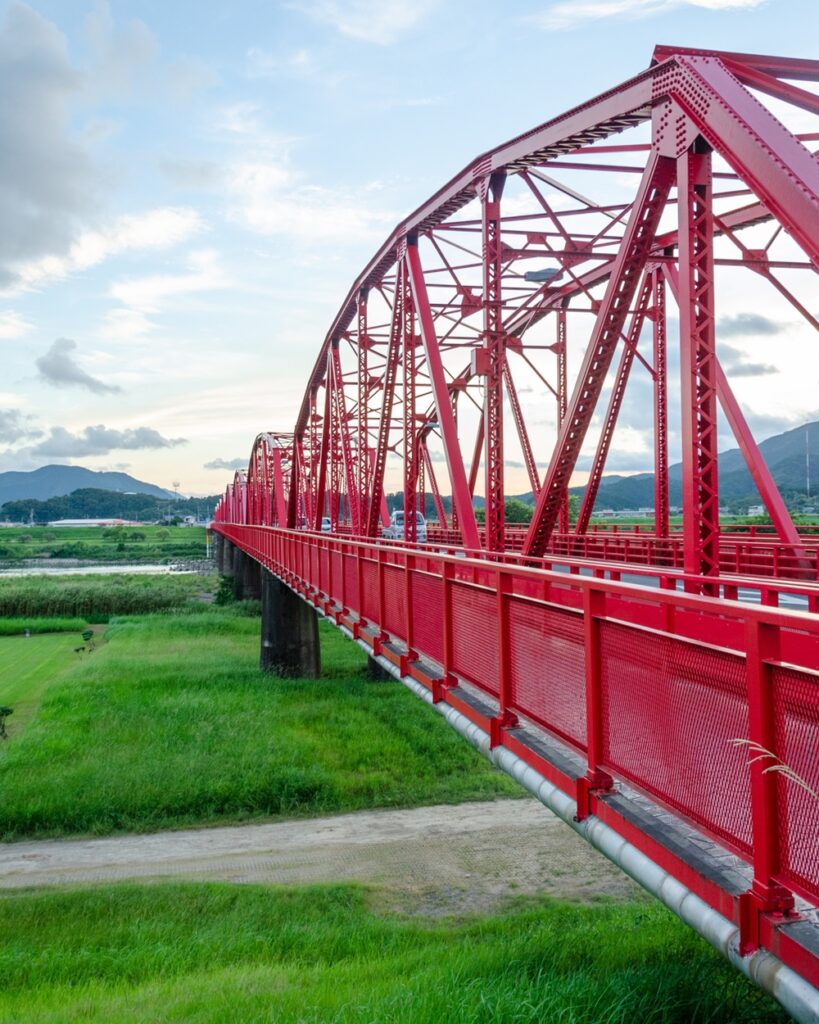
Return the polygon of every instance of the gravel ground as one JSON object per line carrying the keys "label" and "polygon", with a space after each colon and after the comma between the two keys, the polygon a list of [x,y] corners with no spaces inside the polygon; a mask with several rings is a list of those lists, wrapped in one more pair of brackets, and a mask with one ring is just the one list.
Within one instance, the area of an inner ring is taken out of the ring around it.
{"label": "gravel ground", "polygon": [[375,885],[393,908],[426,915],[491,911],[515,895],[542,893],[571,900],[634,899],[642,891],[539,803],[530,798],[386,811],[363,812],[322,818],[97,839],[24,842],[0,845],[0,889],[135,880],[169,879],[288,884],[354,881]]}

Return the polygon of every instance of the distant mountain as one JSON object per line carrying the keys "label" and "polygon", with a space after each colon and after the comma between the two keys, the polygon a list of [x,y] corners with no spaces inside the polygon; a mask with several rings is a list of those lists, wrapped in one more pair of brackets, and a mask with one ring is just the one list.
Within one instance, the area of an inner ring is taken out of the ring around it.
{"label": "distant mountain", "polygon": [[61,465],[49,465],[30,472],[0,472],[0,505],[13,501],[28,499],[44,500],[69,494],[76,490],[89,488],[119,492],[135,492],[166,499],[175,497],[173,492],[146,482],[140,481],[125,473],[92,471],[79,466]]}
{"label": "distant mountain", "polygon": [[[811,458],[812,491],[819,493],[819,421],[806,424],[759,442],[759,448],[777,486],[785,496],[789,493],[806,494],[806,432]],[[619,510],[654,506],[654,473],[645,473],[630,476],[610,475],[602,477],[595,508]],[[740,450],[736,448],[719,453],[719,486],[721,503],[735,502],[760,503],[760,498]],[[678,463],[669,467],[669,500],[671,505],[680,506],[682,502],[681,484],[682,465]],[[586,487],[574,487],[569,491],[582,497]],[[533,500],[530,496],[522,496],[522,500]]]}

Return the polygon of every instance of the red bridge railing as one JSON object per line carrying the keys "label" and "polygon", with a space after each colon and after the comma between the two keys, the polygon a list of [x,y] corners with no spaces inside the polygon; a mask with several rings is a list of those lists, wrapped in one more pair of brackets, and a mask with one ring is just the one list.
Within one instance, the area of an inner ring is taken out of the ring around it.
{"label": "red bridge railing", "polygon": [[[399,660],[404,671],[452,703],[456,687],[465,683],[492,700],[494,713],[482,716],[465,704],[465,713],[478,718],[493,736],[543,770],[544,765],[513,736],[515,724],[525,717],[582,754],[588,770],[582,779],[563,777],[548,765],[549,777],[584,802],[590,787],[605,793],[609,779],[625,781],[686,818],[753,867],[754,890],[764,906],[780,888],[816,902],[819,897],[819,803],[808,789],[819,790],[819,764],[815,743],[819,722],[819,625],[816,617],[601,580],[299,532],[220,523],[220,531],[370,646]],[[779,762],[792,768],[806,784],[763,769]],[[772,755],[749,765],[749,743]],[[605,816],[604,799],[592,794],[588,809]],[[717,905],[726,898],[705,886],[700,894]],[[667,852],[659,857],[669,871],[675,856]]]}

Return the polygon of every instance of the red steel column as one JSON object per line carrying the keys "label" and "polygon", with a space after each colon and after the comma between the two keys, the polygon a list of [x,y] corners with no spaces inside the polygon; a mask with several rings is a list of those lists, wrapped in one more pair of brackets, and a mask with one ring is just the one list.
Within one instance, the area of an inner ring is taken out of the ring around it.
{"label": "red steel column", "polygon": [[653,327],[654,405],[655,445],[655,535],[660,538],[667,538],[669,534],[668,438],[667,419],[667,344],[666,321],[665,278],[660,268],[655,268],[652,273],[653,289],[652,321]]}
{"label": "red steel column", "polygon": [[384,478],[391,426],[398,366],[400,358],[401,328],[401,290],[400,283],[403,273],[404,260],[402,256],[396,266],[396,282],[392,322],[384,372],[384,380],[382,400],[382,410],[371,480],[371,492],[369,496],[369,508],[366,526],[366,537],[376,537],[379,532],[379,518],[384,491]]}
{"label": "red steel column", "polygon": [[485,510],[485,548],[490,551],[503,551],[505,544],[504,476],[503,455],[503,372],[505,356],[505,339],[502,310],[502,251],[500,201],[505,181],[504,174],[494,174],[482,184],[482,243],[485,368],[486,374],[484,414]]}
{"label": "red steel column", "polygon": [[406,255],[414,304],[417,311],[422,342],[424,349],[441,432],[453,496],[453,507],[457,509],[459,526],[464,546],[477,551],[481,546],[462,456],[459,446],[456,428],[442,360],[418,249],[417,242],[411,241],[407,246]]}
{"label": "red steel column", "polygon": [[363,530],[368,518],[368,487],[369,465],[368,447],[369,427],[368,407],[369,397],[368,352],[370,343],[367,331],[368,291],[365,287],[358,293],[357,312],[358,380],[358,411],[357,448],[358,464],[356,478],[357,482],[360,529]]}
{"label": "red steel column", "polygon": [[[677,160],[678,176],[679,308],[680,312],[681,368],[683,521],[684,566],[686,573],[711,577],[719,576],[719,529],[717,439],[717,406],[715,340],[711,150],[700,138]],[[703,583],[700,589],[707,593],[716,593],[717,587],[712,583]]]}
{"label": "red steel column", "polygon": [[414,305],[411,296],[406,264],[403,264],[401,277],[402,309],[403,390],[404,480],[403,484],[404,496],[404,540],[413,543],[417,540],[416,508],[417,506],[416,495],[418,481],[418,453],[416,441],[416,371],[415,348],[416,342]]}
{"label": "red steel column", "polygon": [[[557,369],[557,427],[559,432],[566,416],[568,397],[567,342],[567,308],[563,306],[557,310],[556,339]],[[558,533],[567,534],[570,528],[569,515],[569,498],[568,491],[564,494],[558,513]]]}

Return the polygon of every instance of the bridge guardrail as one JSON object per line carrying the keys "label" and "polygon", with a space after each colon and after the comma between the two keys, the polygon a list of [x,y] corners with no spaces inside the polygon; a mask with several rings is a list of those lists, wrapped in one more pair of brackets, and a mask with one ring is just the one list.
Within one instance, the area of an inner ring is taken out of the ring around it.
{"label": "bridge guardrail", "polygon": [[[300,532],[221,523],[217,528],[264,564],[360,632],[371,623],[379,643],[397,642],[406,650],[408,662],[419,656],[437,665],[443,687],[465,681],[498,701],[501,722],[522,715],[555,734],[585,756],[591,782],[620,777],[690,820],[753,866],[757,889],[765,896],[779,886],[814,902],[819,898],[819,800],[784,774],[763,771],[773,763],[787,764],[814,790],[819,789],[819,765],[814,744],[819,728],[819,625],[815,616],[597,579]],[[777,758],[748,764],[748,741]]]}

